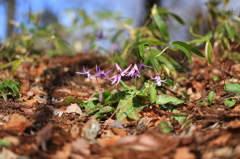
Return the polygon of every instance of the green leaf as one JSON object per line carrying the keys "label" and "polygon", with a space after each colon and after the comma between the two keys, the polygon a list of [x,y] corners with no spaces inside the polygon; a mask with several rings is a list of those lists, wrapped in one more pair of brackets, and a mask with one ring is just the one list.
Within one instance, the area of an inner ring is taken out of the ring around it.
{"label": "green leaf", "polygon": [[188,50],[189,50],[200,57],[205,57],[198,49],[186,43],[179,41],[175,41],[171,43],[173,46],[176,45],[180,46]]}
{"label": "green leaf", "polygon": [[225,90],[229,92],[236,93],[240,93],[240,84],[235,83],[235,84],[230,83],[226,83],[224,87]]}
{"label": "green leaf", "polygon": [[188,102],[190,101],[190,97],[186,92],[182,91],[181,92],[185,98]]}
{"label": "green leaf", "polygon": [[19,66],[20,66],[21,62],[21,60],[17,60],[14,64],[10,72],[10,74],[14,73]]}
{"label": "green leaf", "polygon": [[205,45],[205,53],[210,64],[212,64],[212,57],[211,59],[212,53],[212,46],[210,41],[207,41]]}
{"label": "green leaf", "polygon": [[208,106],[209,105],[209,101],[205,100],[201,100],[197,102],[196,105],[200,107],[204,106]]}
{"label": "green leaf", "polygon": [[125,97],[129,94],[128,91],[129,90],[120,90],[118,91],[113,94],[110,95],[110,97],[109,95],[105,101],[104,105],[108,104],[109,106],[109,104],[118,103],[120,99],[125,99]]}
{"label": "green leaf", "polygon": [[179,49],[183,51],[186,55],[190,61],[191,62],[192,62],[192,58],[190,52],[184,47],[183,46],[176,43],[173,43],[170,45],[174,46]]}
{"label": "green leaf", "polygon": [[193,28],[191,26],[189,30],[189,31],[193,36],[203,39],[204,37],[204,36],[197,34],[193,32]]}
{"label": "green leaf", "polygon": [[169,15],[170,15],[180,23],[180,24],[185,25],[185,22],[181,19],[183,18],[181,18],[177,15],[173,13],[170,13],[169,11]]}
{"label": "green leaf", "polygon": [[100,109],[98,113],[99,114],[103,114],[108,113],[113,111],[113,108],[110,106],[106,106],[101,108]]}
{"label": "green leaf", "polygon": [[[184,115],[173,115],[172,114],[171,119],[173,119],[177,120],[179,124],[183,124],[185,122],[186,118],[186,116]],[[171,112],[174,113],[181,113],[179,110],[175,109]]]}
{"label": "green leaf", "polygon": [[211,105],[214,99],[214,95],[215,96],[213,91],[211,91],[208,95],[209,101],[209,105]]}
{"label": "green leaf", "polygon": [[215,82],[220,78],[218,76],[214,75],[213,76],[213,81]]}
{"label": "green leaf", "polygon": [[67,104],[72,103],[70,102],[76,98],[70,97],[68,98],[67,98],[66,102]]}
{"label": "green leaf", "polygon": [[167,27],[164,21],[163,20],[160,15],[158,15],[157,7],[158,6],[154,5],[151,12],[152,12],[152,15],[155,22],[159,29],[159,30],[161,33],[165,41],[168,42],[169,40],[169,35]]}
{"label": "green leaf", "polygon": [[19,93],[19,89],[18,88],[17,83],[11,80],[7,81],[8,88],[9,86],[13,92],[14,93],[18,94]]}
{"label": "green leaf", "polygon": [[101,108],[97,107],[98,105],[98,100],[92,100],[94,101],[90,101],[86,103],[85,107],[86,111],[89,111],[88,114],[92,114],[96,112]]}
{"label": "green leaf", "polygon": [[171,127],[169,126],[167,122],[162,122],[159,126],[162,132],[165,133],[170,133],[171,131]]}
{"label": "green leaf", "polygon": [[167,77],[166,76],[166,81],[168,85],[173,87],[174,85],[174,84],[171,78]]}
{"label": "green leaf", "polygon": [[1,66],[0,65],[0,69],[6,68],[14,64],[17,60],[13,60],[15,61],[12,61]]}
{"label": "green leaf", "polygon": [[117,110],[116,115],[117,120],[122,120],[123,118],[128,116],[130,112],[130,116],[131,114],[130,118],[132,116],[134,115],[132,113],[136,114],[134,116],[137,114],[135,109],[142,106],[141,102],[138,98],[134,97],[135,96],[131,94],[127,94],[124,99],[120,99],[119,103],[117,107],[118,112]]}
{"label": "green leaf", "polygon": [[168,95],[162,94],[163,95],[158,95],[157,97],[156,104],[162,104],[163,105],[168,103],[171,104],[180,104],[184,102],[184,100],[176,98],[176,97]]}
{"label": "green leaf", "polygon": [[140,118],[139,113],[141,110],[142,109],[135,109],[137,108],[133,109],[133,110],[129,112],[127,116],[131,119],[134,120],[138,120]]}
{"label": "green leaf", "polygon": [[150,102],[153,103],[156,101],[157,95],[157,91],[155,87],[156,86],[152,86],[150,89],[149,93],[150,95]]}
{"label": "green leaf", "polygon": [[0,138],[0,147],[8,147],[12,144],[8,141]]}
{"label": "green leaf", "polygon": [[226,30],[232,42],[233,40],[234,42],[235,33],[236,33],[234,29],[230,26],[228,22],[226,22],[225,25]]}
{"label": "green leaf", "polygon": [[2,94],[2,98],[3,96],[4,100],[7,100],[7,91],[5,87],[2,86],[4,85],[0,85],[0,91]]}
{"label": "green leaf", "polygon": [[124,89],[131,90],[136,90],[136,87],[134,86],[130,87],[125,84],[121,79],[120,82],[119,82]]}
{"label": "green leaf", "polygon": [[85,106],[86,104],[83,100],[79,99],[75,99],[81,106]]}
{"label": "green leaf", "polygon": [[226,98],[228,99],[225,99],[224,104],[225,106],[230,107],[234,106],[236,104],[236,100],[230,98]]}
{"label": "green leaf", "polygon": [[[105,101],[111,94],[112,93],[108,90],[104,91],[102,93],[103,98],[102,96],[102,101],[105,102]],[[99,97],[99,93],[97,93],[93,95],[94,98],[98,98]]]}

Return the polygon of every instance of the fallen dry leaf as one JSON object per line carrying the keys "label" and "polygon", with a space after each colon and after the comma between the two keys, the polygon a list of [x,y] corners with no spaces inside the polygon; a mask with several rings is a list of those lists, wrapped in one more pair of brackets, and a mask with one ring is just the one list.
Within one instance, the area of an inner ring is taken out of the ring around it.
{"label": "fallen dry leaf", "polygon": [[138,143],[144,145],[145,145],[152,148],[153,149],[157,147],[158,145],[157,141],[152,137],[148,135],[141,135],[138,140]]}
{"label": "fallen dry leaf", "polygon": [[137,136],[129,135],[128,136],[124,136],[119,139],[116,143],[116,145],[130,144],[131,143],[135,142],[137,140]]}
{"label": "fallen dry leaf", "polygon": [[42,150],[45,151],[47,150],[46,143],[52,136],[52,127],[53,127],[51,123],[48,123],[47,125],[43,127],[39,132],[38,130],[36,137],[36,141],[38,146],[41,146]]}
{"label": "fallen dry leaf", "polygon": [[18,146],[20,143],[19,138],[12,136],[5,136],[3,139],[7,141],[8,141],[15,146]]}
{"label": "fallen dry leaf", "polygon": [[122,137],[119,135],[115,136],[114,136],[110,138],[106,139],[97,139],[97,142],[104,147],[107,147],[115,145],[115,143]]}
{"label": "fallen dry leaf", "polygon": [[77,137],[80,131],[80,129],[78,125],[76,124],[74,124],[71,129],[70,132],[72,136],[73,137]]}
{"label": "fallen dry leaf", "polygon": [[5,130],[11,130],[17,133],[22,133],[27,127],[30,123],[28,123],[27,119],[23,116],[18,114],[14,114],[10,116],[10,118],[9,122],[5,125],[4,126]]}
{"label": "fallen dry leaf", "polygon": [[19,155],[18,155],[12,151],[7,148],[3,147],[2,150],[1,155],[2,153],[3,159],[19,159]]}
{"label": "fallen dry leaf", "polygon": [[196,159],[196,156],[192,153],[190,152],[190,148],[188,147],[179,147],[181,148],[177,148],[176,153],[175,153],[173,158],[176,159]]}
{"label": "fallen dry leaf", "polygon": [[218,138],[213,141],[214,144],[218,146],[225,146],[225,145],[228,141],[232,135],[231,133],[227,133],[227,134],[222,135],[218,137]]}
{"label": "fallen dry leaf", "polygon": [[68,143],[66,144],[61,148],[63,149],[58,151],[53,155],[51,155],[51,158],[54,159],[68,159],[71,153],[71,144]]}
{"label": "fallen dry leaf", "polygon": [[88,139],[93,140],[97,137],[98,133],[100,130],[100,123],[97,121],[95,116],[93,116],[83,127],[82,132],[82,136],[83,136]]}
{"label": "fallen dry leaf", "polygon": [[76,103],[72,103],[71,105],[67,107],[65,113],[74,113],[82,115],[80,114],[82,114],[82,110],[80,108]]}
{"label": "fallen dry leaf", "polygon": [[90,154],[90,147],[89,143],[86,139],[82,138],[78,138],[72,142],[72,152],[76,153],[80,153],[86,156],[89,156]]}
{"label": "fallen dry leaf", "polygon": [[120,129],[112,127],[112,128],[109,129],[116,135],[124,136],[128,133],[123,129]]}

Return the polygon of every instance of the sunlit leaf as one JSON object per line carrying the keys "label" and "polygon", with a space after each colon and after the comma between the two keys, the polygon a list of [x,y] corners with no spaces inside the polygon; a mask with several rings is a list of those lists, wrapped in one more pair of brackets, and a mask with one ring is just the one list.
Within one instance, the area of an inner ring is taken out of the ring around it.
{"label": "sunlit leaf", "polygon": [[0,138],[0,148],[3,147],[9,147],[11,144],[9,141],[5,140]]}
{"label": "sunlit leaf", "polygon": [[234,106],[236,104],[236,100],[230,98],[226,98],[228,99],[225,99],[224,104],[225,106],[230,107]]}
{"label": "sunlit leaf", "polygon": [[157,91],[155,87],[153,86],[152,86],[149,91],[150,98],[150,102],[153,103],[156,101],[157,95]]}
{"label": "sunlit leaf", "polygon": [[66,103],[68,104],[73,100],[75,99],[73,97],[69,97],[68,99],[67,97]]}
{"label": "sunlit leaf", "polygon": [[183,51],[190,61],[191,63],[192,61],[192,57],[189,51],[183,46],[176,43],[172,43],[172,45],[178,48]]}
{"label": "sunlit leaf", "polygon": [[152,9],[152,15],[155,22],[158,27],[160,32],[161,32],[163,37],[166,42],[170,41],[169,40],[169,35],[167,27],[165,23],[159,14],[158,15],[157,7],[155,4]]}
{"label": "sunlit leaf", "polygon": [[229,83],[225,83],[224,89],[229,92],[236,93],[240,93],[240,84],[236,83],[235,84]]}
{"label": "sunlit leaf", "polygon": [[209,101],[209,105],[211,105],[214,99],[214,95],[215,96],[213,91],[211,91],[208,95]]}
{"label": "sunlit leaf", "polygon": [[171,104],[179,104],[184,103],[184,100],[176,98],[176,97],[164,94],[159,95],[157,97],[156,104],[163,104],[163,105],[168,103]]}
{"label": "sunlit leaf", "polygon": [[20,66],[21,62],[21,60],[16,60],[18,61],[14,61],[16,62],[14,63],[12,68],[10,72],[10,74],[14,73],[19,66]]}
{"label": "sunlit leaf", "polygon": [[1,66],[0,65],[0,69],[6,68],[14,64],[17,60],[16,60],[9,62]]}
{"label": "sunlit leaf", "polygon": [[212,57],[211,59],[212,55],[212,46],[210,41],[207,41],[205,45],[205,53],[210,64],[212,64]]}
{"label": "sunlit leaf", "polygon": [[[183,124],[185,122],[186,118],[186,116],[184,115],[173,115],[172,114],[171,119],[173,119],[177,120],[179,124]],[[175,109],[171,112],[174,113],[181,113],[179,110]],[[183,113],[182,112],[182,114],[183,114]]]}
{"label": "sunlit leaf", "polygon": [[162,132],[165,133],[170,133],[171,131],[171,127],[169,126],[167,122],[162,122],[159,126]]}
{"label": "sunlit leaf", "polygon": [[232,42],[233,40],[234,42],[235,34],[235,29],[234,29],[230,26],[228,22],[226,22],[225,25],[226,30]]}
{"label": "sunlit leaf", "polygon": [[188,50],[189,50],[200,57],[205,57],[197,48],[190,45],[186,43],[179,41],[175,41],[170,44],[174,45],[177,45],[183,47]]}

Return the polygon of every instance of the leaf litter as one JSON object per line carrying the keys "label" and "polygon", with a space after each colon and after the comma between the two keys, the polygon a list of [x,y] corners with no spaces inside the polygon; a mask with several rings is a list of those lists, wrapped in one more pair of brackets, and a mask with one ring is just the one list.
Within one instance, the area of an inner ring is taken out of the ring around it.
{"label": "leaf litter", "polygon": [[[117,121],[118,116],[114,115],[110,119],[108,115],[100,119],[92,116],[85,111],[77,99],[84,101],[92,101],[96,100],[92,96],[97,89],[93,84],[85,81],[83,77],[76,76],[72,76],[73,73],[82,69],[81,66],[86,65],[85,61],[89,61],[88,68],[94,69],[100,60],[107,57],[101,57],[91,54],[78,55],[73,58],[66,58],[46,59],[37,66],[32,65],[33,70],[29,78],[22,78],[21,74],[27,74],[26,69],[24,64],[12,75],[24,83],[21,91],[21,97],[19,101],[11,99],[7,101],[0,99],[0,144],[1,148],[0,157],[8,159],[13,158],[62,158],[83,159],[87,158],[91,159],[100,158],[146,158],[150,159],[161,158],[168,158],[179,159],[184,158],[193,159],[202,158],[206,159],[219,158],[240,158],[240,124],[239,120],[240,114],[238,88],[240,83],[239,64],[227,62],[223,65],[217,62],[210,66],[201,60],[195,59],[192,65],[192,72],[189,74],[178,74],[186,79],[175,83],[178,87],[164,95],[152,100],[156,100],[156,105],[151,107],[146,107],[137,112],[137,116],[133,116],[134,120],[130,119],[126,115],[122,115]],[[233,106],[228,107],[223,104],[226,99],[229,101],[237,101]],[[106,108],[100,110],[104,113],[110,111],[107,105]],[[63,68],[69,68],[67,72],[63,71],[55,66]],[[47,68],[54,68],[60,70],[54,72]],[[189,102],[183,102],[184,98],[189,98]],[[69,98],[72,98],[69,103],[64,102]],[[108,86],[112,90],[116,88],[113,86]],[[43,76],[44,72],[49,74]],[[103,66],[109,70],[108,66]],[[200,102],[204,100],[205,104]]]}

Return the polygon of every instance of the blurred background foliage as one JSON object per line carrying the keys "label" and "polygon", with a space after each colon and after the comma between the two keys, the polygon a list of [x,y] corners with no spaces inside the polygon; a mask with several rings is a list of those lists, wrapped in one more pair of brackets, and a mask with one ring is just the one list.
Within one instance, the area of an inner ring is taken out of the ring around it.
{"label": "blurred background foliage", "polygon": [[235,43],[238,47],[239,43],[239,15],[233,14],[234,12],[225,8],[231,0],[209,0],[206,4],[207,10],[207,14],[199,17],[191,26],[189,31],[192,36],[192,40],[184,43],[177,41],[172,41],[170,35],[168,28],[168,21],[173,20],[177,21],[179,25],[185,25],[185,17],[181,17],[165,8],[160,7],[162,1],[150,0],[145,0],[142,4],[145,11],[141,21],[137,27],[132,25],[134,20],[122,16],[121,12],[113,12],[106,10],[97,11],[90,13],[85,10],[76,8],[68,9],[63,12],[64,16],[68,17],[69,25],[65,26],[60,23],[58,17],[48,7],[44,12],[38,13],[34,13],[30,10],[25,18],[28,19],[28,23],[23,22],[19,22],[14,18],[16,5],[16,0],[1,0],[0,3],[6,6],[7,10],[6,37],[2,42],[0,50],[1,54],[0,59],[6,63],[0,65],[0,69],[12,66],[11,74],[15,71],[20,64],[28,58],[39,56],[44,56],[73,55],[77,53],[82,53],[99,52],[108,56],[112,57],[110,62],[118,62],[125,67],[127,62],[133,62],[145,59],[143,63],[162,68],[164,72],[176,74],[176,69],[180,69],[184,70],[181,61],[177,55],[187,57],[191,62],[192,56],[189,51],[201,56],[197,49],[192,48],[189,44],[199,48],[205,46],[205,54],[210,64],[214,61],[214,56],[229,57],[233,58],[231,44]]}

